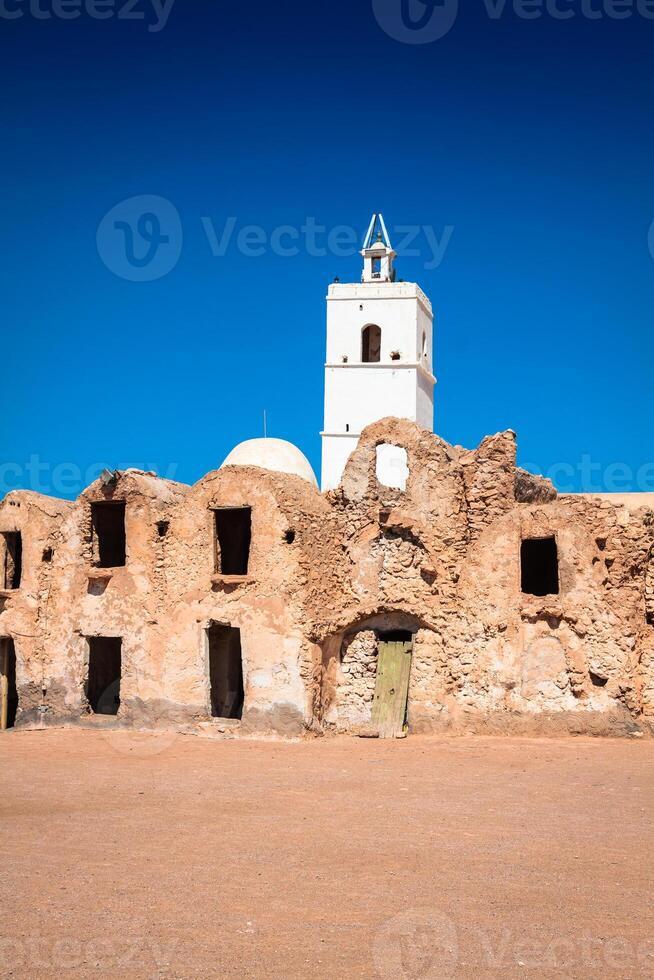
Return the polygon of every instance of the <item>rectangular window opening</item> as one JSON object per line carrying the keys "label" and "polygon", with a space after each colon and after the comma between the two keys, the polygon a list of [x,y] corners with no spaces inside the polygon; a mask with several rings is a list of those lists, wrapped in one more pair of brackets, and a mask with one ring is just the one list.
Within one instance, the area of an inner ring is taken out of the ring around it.
{"label": "rectangular window opening", "polygon": [[560,594],[559,582],[558,551],[555,537],[522,540],[521,548],[521,566],[522,592],[529,595],[542,596]]}
{"label": "rectangular window opening", "polygon": [[4,590],[14,590],[20,587],[22,572],[22,538],[20,532],[3,532],[2,537],[4,539],[3,586]]}
{"label": "rectangular window opening", "polygon": [[117,715],[120,704],[120,684],[121,680],[122,642],[120,637],[88,637],[89,655],[88,675],[86,687],[86,696],[92,713],[102,715]]}
{"label": "rectangular window opening", "polygon": [[211,713],[212,717],[227,719],[241,719],[243,711],[244,699],[243,673],[240,629],[213,623],[208,629],[208,644],[210,691]]}
{"label": "rectangular window opening", "polygon": [[14,727],[19,701],[16,683],[16,656],[13,638],[2,638],[0,642],[0,679],[1,683],[0,694],[0,730]]}
{"label": "rectangular window opening", "polygon": [[126,562],[125,501],[92,503],[93,551],[93,562],[96,567],[109,568],[124,566]]}
{"label": "rectangular window opening", "polygon": [[248,572],[249,558],[251,539],[251,508],[246,507],[238,508],[223,508],[215,510],[216,571],[224,575],[245,576]]}

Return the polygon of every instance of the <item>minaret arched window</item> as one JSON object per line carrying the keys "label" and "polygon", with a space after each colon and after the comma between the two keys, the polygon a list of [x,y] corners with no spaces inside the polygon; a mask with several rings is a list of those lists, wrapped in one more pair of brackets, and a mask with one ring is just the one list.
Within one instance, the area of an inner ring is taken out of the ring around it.
{"label": "minaret arched window", "polygon": [[381,330],[379,326],[375,325],[367,325],[362,332],[362,356],[361,358],[363,363],[376,363],[380,362],[381,356]]}

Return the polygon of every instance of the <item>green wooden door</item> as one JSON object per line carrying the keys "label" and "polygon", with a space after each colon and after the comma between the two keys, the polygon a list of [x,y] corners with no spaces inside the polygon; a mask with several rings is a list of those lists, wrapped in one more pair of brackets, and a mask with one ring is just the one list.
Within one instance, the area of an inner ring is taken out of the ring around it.
{"label": "green wooden door", "polygon": [[396,738],[403,735],[407,704],[413,642],[380,641],[378,649],[378,664],[375,691],[372,712],[372,727],[377,730],[380,738]]}

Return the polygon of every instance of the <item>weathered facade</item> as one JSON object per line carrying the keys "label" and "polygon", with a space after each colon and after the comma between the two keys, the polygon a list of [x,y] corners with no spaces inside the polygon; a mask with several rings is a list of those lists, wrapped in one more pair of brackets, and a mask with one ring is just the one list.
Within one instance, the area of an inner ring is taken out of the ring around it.
{"label": "weathered facade", "polygon": [[[412,643],[407,713],[408,731],[648,733],[654,713],[654,494],[627,495],[614,498],[557,494],[547,482],[516,469],[513,432],[487,437],[475,451],[451,446],[413,422],[388,418],[366,428],[337,488],[324,494],[301,476],[253,466],[227,465],[190,487],[132,470],[105,476],[70,503],[19,490],[0,503],[3,584],[0,617],[8,725],[99,724],[142,727],[181,726],[237,733],[370,733],[379,643],[391,635]],[[405,451],[408,476],[404,490],[379,483],[377,460],[389,445]]]}

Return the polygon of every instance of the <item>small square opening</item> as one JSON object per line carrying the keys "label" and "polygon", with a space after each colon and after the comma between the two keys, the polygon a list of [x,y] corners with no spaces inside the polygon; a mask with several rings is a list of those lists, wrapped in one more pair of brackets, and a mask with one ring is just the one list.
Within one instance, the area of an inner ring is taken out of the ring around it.
{"label": "small square opening", "polygon": [[220,508],[215,511],[215,567],[217,572],[224,575],[245,576],[248,572],[251,537],[251,507],[240,507],[238,508]]}
{"label": "small square opening", "polygon": [[124,566],[126,562],[125,501],[105,501],[91,504],[92,516],[93,542],[93,562],[96,567],[109,568]]}
{"label": "small square opening", "polygon": [[6,590],[14,590],[20,588],[22,573],[22,541],[21,532],[2,532],[3,546],[3,588]]}
{"label": "small square opening", "polygon": [[241,719],[244,701],[244,689],[240,629],[218,624],[213,624],[207,629],[208,641],[211,717],[229,719]]}
{"label": "small square opening", "polygon": [[88,675],[85,693],[92,713],[102,715],[117,715],[120,704],[120,693],[122,650],[122,638],[112,637],[88,637],[89,653]]}
{"label": "small square opening", "polygon": [[523,540],[521,546],[521,571],[522,593],[530,595],[541,596],[559,594],[559,579],[558,552],[556,540],[554,536],[545,538]]}

